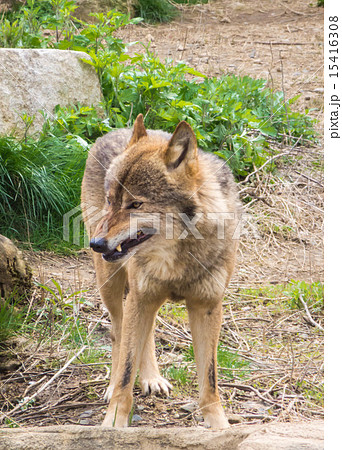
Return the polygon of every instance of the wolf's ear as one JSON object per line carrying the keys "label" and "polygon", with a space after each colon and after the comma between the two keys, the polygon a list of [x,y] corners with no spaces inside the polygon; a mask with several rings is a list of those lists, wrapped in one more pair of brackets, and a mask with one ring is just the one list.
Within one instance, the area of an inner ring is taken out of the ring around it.
{"label": "wolf's ear", "polygon": [[138,142],[142,137],[147,136],[147,132],[143,121],[143,114],[139,114],[136,119],[134,123],[133,129],[133,133],[129,143],[128,146],[129,147],[134,144]]}
{"label": "wolf's ear", "polygon": [[176,169],[184,160],[184,163],[188,164],[192,161],[197,160],[197,142],[196,137],[190,125],[187,122],[183,121],[178,124],[178,125],[169,142],[165,155],[165,161],[167,166],[169,170]]}

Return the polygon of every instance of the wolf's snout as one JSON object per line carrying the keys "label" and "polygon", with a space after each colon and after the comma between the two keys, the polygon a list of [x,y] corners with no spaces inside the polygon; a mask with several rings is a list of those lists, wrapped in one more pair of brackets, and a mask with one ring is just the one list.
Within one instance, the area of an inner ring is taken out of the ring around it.
{"label": "wolf's snout", "polygon": [[107,240],[104,238],[92,238],[90,241],[90,248],[91,248],[96,252],[102,253],[106,253],[108,250]]}

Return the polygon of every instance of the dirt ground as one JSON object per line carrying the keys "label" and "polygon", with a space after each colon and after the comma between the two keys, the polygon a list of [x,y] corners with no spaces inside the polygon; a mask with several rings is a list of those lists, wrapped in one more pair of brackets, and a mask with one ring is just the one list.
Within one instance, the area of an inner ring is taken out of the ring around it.
{"label": "dirt ground", "polygon": [[[314,146],[292,149],[291,157],[286,165],[279,165],[279,176],[274,178],[271,187],[266,175],[258,174],[251,183],[240,183],[241,197],[252,196],[253,200],[245,207],[245,217],[238,266],[231,284],[231,297],[238,296],[239,289],[260,285],[284,283],[292,279],[310,282],[323,281],[323,136],[323,8],[318,8],[308,0],[244,0],[238,1],[216,0],[204,5],[182,7],[180,18],[171,23],[154,26],[134,26],[120,32],[125,41],[140,41],[149,45],[160,57],[183,61],[207,75],[235,74],[267,79],[270,87],[284,91],[286,100],[300,94],[300,98],[293,107],[299,111],[311,110],[310,115],[317,119],[318,143]],[[95,424],[100,422],[105,406],[101,396],[108,382],[108,370],[94,363],[90,380],[89,367],[80,368],[72,364],[51,390],[46,390],[39,398],[39,403],[27,412],[13,417],[20,425],[37,425],[69,423]],[[109,346],[109,336],[103,337],[103,331],[109,329],[108,317],[101,319],[103,312],[95,284],[95,276],[89,250],[83,250],[77,257],[61,257],[54,254],[27,252],[26,256],[34,270],[34,278],[45,285],[52,278],[58,281],[63,289],[88,289],[86,296],[95,304],[98,311],[93,320],[102,319],[99,335]],[[196,396],[196,384],[193,380],[193,388],[186,395],[172,401],[158,397],[143,398],[137,389],[135,393],[135,413],[138,417],[133,425],[145,425],[149,423],[155,426],[192,425],[197,421],[190,404]],[[288,334],[279,358],[285,363],[292,360],[292,366],[275,372],[274,377],[293,377],[297,369],[299,378],[307,376],[309,360],[312,365],[313,387],[321,370],[320,357],[315,353],[295,365],[293,348],[289,336],[307,335],[305,346],[322,354],[322,342],[307,324],[298,325],[297,321],[301,314],[287,316],[288,321],[283,332]],[[19,358],[24,367],[2,379],[6,386],[1,389],[2,401],[11,402],[31,394],[31,388],[27,391],[27,382],[35,383],[43,377],[47,380],[56,372],[52,368],[39,370],[48,354],[39,354],[38,361],[25,362],[29,355],[27,350]],[[221,382],[220,387],[231,413],[243,413],[245,420],[264,420],[267,409],[263,400],[252,390],[234,409],[234,400],[240,398],[235,389],[226,393],[230,383]],[[258,338],[262,341],[269,332],[279,333],[280,320],[278,316],[268,327],[260,327]],[[248,340],[239,335],[244,329],[239,327],[237,349],[243,354],[248,355]],[[167,342],[167,329],[162,322],[157,322],[157,340]],[[295,409],[289,396],[285,408]],[[266,354],[263,368],[270,371]],[[266,413],[272,418],[280,415],[274,411]],[[314,415],[321,416],[322,410],[314,408]],[[130,51],[141,50],[140,44],[136,44]],[[93,395],[89,401],[89,384],[93,390]],[[188,331],[184,328],[182,332],[186,342]],[[301,411],[302,417],[311,418]],[[287,398],[283,392],[282,403]],[[43,408],[44,402],[51,407]]]}

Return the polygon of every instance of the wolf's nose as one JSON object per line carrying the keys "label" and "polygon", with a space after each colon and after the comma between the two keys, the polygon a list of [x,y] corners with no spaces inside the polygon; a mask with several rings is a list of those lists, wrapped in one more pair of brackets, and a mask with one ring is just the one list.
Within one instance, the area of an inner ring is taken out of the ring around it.
{"label": "wolf's nose", "polygon": [[95,252],[104,253],[107,251],[107,240],[104,238],[94,238],[90,240],[90,246]]}

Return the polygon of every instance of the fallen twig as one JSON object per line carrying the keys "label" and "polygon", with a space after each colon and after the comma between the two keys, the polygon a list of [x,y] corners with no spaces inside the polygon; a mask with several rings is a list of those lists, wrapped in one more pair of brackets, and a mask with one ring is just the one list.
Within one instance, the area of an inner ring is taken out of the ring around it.
{"label": "fallen twig", "polygon": [[323,188],[324,187],[323,184],[322,184],[318,181],[298,171],[294,169],[294,172],[303,177],[317,184]]}
{"label": "fallen twig", "polygon": [[308,307],[301,294],[299,294],[299,298],[304,307],[305,311],[306,312],[308,321],[311,325],[316,327],[322,331],[324,331],[323,327],[314,320],[311,315],[309,311]]}
{"label": "fallen twig", "polygon": [[255,41],[252,43],[256,44],[269,45],[296,45],[314,45],[317,43],[313,42],[282,42],[264,41]]}

